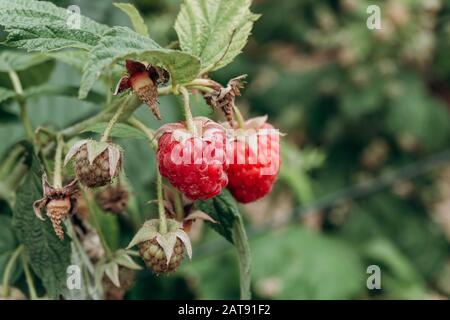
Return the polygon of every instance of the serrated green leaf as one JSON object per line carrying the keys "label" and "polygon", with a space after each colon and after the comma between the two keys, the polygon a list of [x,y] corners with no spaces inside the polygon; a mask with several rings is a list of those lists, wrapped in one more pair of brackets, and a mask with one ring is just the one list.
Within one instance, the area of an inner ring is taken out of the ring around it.
{"label": "serrated green leaf", "polygon": [[[88,50],[98,42],[102,34],[108,30],[107,26],[98,23],[81,15],[76,16],[67,9],[58,7],[49,2],[30,0],[0,0],[0,25],[4,26],[8,35],[5,43],[8,45],[27,49],[31,51],[45,51],[56,50],[69,47],[76,47]],[[73,22],[78,18],[80,18],[79,29]]]}
{"label": "serrated green leaf", "polygon": [[[71,249],[69,240],[60,241],[53,230],[50,220],[42,221],[36,218],[32,208],[33,202],[42,197],[41,177],[42,171],[35,155],[29,157],[30,168],[23,183],[18,187],[14,210],[13,221],[13,225],[20,241],[25,247],[29,258],[30,264],[34,272],[41,280],[49,296],[55,299],[59,295],[66,281],[66,269],[70,262]],[[26,143],[28,150],[32,150],[32,146],[28,143]]]}
{"label": "serrated green leaf", "polygon": [[83,69],[85,64],[89,57],[89,53],[83,50],[72,50],[68,49],[70,50],[66,50],[47,52],[43,53],[49,57],[62,62],[80,71],[84,70]]}
{"label": "serrated green leaf", "polygon": [[128,28],[124,27],[114,27],[102,37],[101,41],[91,51],[91,58],[86,65],[84,69],[79,93],[79,97],[83,99],[91,89],[97,79],[105,70],[113,66],[118,62],[122,62],[126,59],[132,59],[140,61],[144,61],[164,67],[170,73],[172,84],[182,84],[195,79],[199,72],[200,68],[200,63],[197,58],[189,54],[174,50],[164,49],[151,39],[140,35]]}
{"label": "serrated green leaf", "polygon": [[[111,138],[112,137],[130,139],[147,139],[146,135],[139,130],[126,124],[122,123],[116,123],[112,129],[110,133]],[[83,132],[88,132],[103,133],[108,125],[108,123],[104,122],[100,122],[87,127]]]}
{"label": "serrated green leaf", "polygon": [[0,103],[9,99],[15,96],[17,94],[14,91],[9,89],[3,88],[0,87]]}
{"label": "serrated green leaf", "polygon": [[201,210],[205,212],[213,218],[213,219],[219,223],[213,223],[206,221],[207,224],[230,242],[234,244],[233,237],[233,227],[236,220],[240,218],[239,210],[235,201],[231,195],[228,190],[224,189],[221,194],[211,199],[204,201],[197,201],[196,206]]}
{"label": "serrated green leaf", "polygon": [[239,54],[246,43],[254,22],[258,19],[259,15],[252,13],[249,8],[251,4],[251,0],[220,0],[216,1],[200,0],[185,0],[182,5],[175,24],[175,29],[178,35],[180,44],[182,50],[196,56],[200,57],[203,71],[214,71],[230,63]]}
{"label": "serrated green leaf", "polygon": [[148,28],[139,12],[134,5],[127,3],[114,3],[114,7],[115,6],[124,12],[128,15],[132,23],[133,27],[135,31],[143,36],[148,37],[149,37]]}
{"label": "serrated green leaf", "polygon": [[38,65],[47,61],[51,59],[51,58],[41,53],[27,53],[19,51],[12,51],[8,50],[0,53],[0,72],[8,72],[12,70],[16,71],[20,71],[25,70],[33,66]]}
{"label": "serrated green leaf", "polygon": [[[78,87],[74,86],[61,86],[53,84],[42,84],[44,85],[34,86],[30,87],[25,90],[23,95],[27,98],[43,96],[63,96],[72,97],[78,99],[77,95],[78,91]],[[105,97],[102,94],[92,91],[87,95],[86,101],[89,101],[93,103],[101,103],[105,101]]]}
{"label": "serrated green leaf", "polygon": [[16,114],[12,112],[5,110],[0,109],[0,124],[4,124],[8,123],[17,122],[19,121],[19,116]]}

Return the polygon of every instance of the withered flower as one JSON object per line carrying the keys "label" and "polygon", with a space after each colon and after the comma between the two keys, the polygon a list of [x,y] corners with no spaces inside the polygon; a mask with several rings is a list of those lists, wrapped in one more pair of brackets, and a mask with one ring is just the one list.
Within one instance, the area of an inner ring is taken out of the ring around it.
{"label": "withered flower", "polygon": [[108,186],[103,190],[96,194],[96,200],[99,205],[104,211],[116,214],[120,214],[124,211],[128,204],[129,195],[127,190],[120,185],[116,186]]}
{"label": "withered flower", "polygon": [[229,81],[226,87],[222,87],[219,83],[212,81],[210,82],[212,83],[211,88],[215,90],[211,93],[206,93],[204,97],[206,101],[211,107],[222,110],[226,117],[227,121],[232,122],[234,113],[234,107],[235,97],[241,95],[240,91],[243,87],[245,83],[244,80],[248,75],[242,75],[229,80]]}
{"label": "withered flower", "polygon": [[33,205],[34,212],[39,219],[45,220],[42,216],[41,211],[45,206],[47,210],[46,213],[52,223],[56,235],[62,240],[64,239],[64,232],[61,224],[63,219],[67,217],[71,211],[75,206],[76,199],[75,195],[78,190],[77,180],[75,179],[65,186],[61,188],[55,188],[49,184],[45,173],[42,178],[43,192],[43,198],[34,202]]}
{"label": "withered flower", "polygon": [[140,62],[132,60],[126,60],[125,64],[128,74],[122,77],[117,84],[114,94],[114,96],[130,88],[136,93],[141,101],[148,105],[157,119],[161,120],[160,112],[157,103],[158,89],[157,91],[158,85],[166,84],[170,78],[168,71],[164,69],[146,62]]}

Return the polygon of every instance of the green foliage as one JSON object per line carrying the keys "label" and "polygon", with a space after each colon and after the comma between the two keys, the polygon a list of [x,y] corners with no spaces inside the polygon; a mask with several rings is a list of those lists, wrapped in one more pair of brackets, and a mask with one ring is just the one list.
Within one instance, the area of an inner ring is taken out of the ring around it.
{"label": "green foliage", "polygon": [[145,37],[149,37],[149,35],[147,27],[144,21],[136,7],[131,4],[125,3],[114,3],[114,5],[128,15],[133,25],[134,30],[139,34]]}
{"label": "green foliage", "polygon": [[249,8],[251,4],[251,0],[222,0],[218,1],[196,0],[185,0],[181,6],[180,12],[175,23],[175,29],[177,33],[182,50],[199,57],[202,65],[202,70],[213,71],[221,68],[232,62],[235,57],[239,54],[246,43],[254,22],[258,19],[259,15],[252,13]]}
{"label": "green foliage", "polygon": [[104,35],[97,45],[91,49],[91,57],[84,68],[82,80],[79,93],[79,98],[85,98],[87,94],[93,86],[95,81],[104,70],[119,61],[123,61],[126,59],[132,59],[144,61],[155,64],[160,64],[169,71],[173,85],[178,84],[182,84],[194,79],[199,71],[199,63],[196,58],[188,54],[173,50],[161,48],[157,43],[150,39],[142,36],[125,27],[114,27]]}
{"label": "green foliage", "polygon": [[27,54],[23,52],[19,51],[2,51],[0,54],[0,72],[9,72],[10,70],[19,71],[25,70],[33,66],[38,65],[49,60],[51,58],[41,53],[33,53]]}
{"label": "green foliage", "polygon": [[293,299],[347,299],[355,297],[362,293],[365,287],[365,281],[366,277],[364,265],[360,258],[348,245],[337,238],[324,236],[304,229],[297,226],[288,228],[279,232],[274,232],[257,239],[251,243],[253,258],[253,275],[256,288],[260,288],[260,294],[264,294],[265,281],[273,281],[275,286],[274,293],[267,293],[266,298]]}
{"label": "green foliage", "polygon": [[[12,227],[12,219],[8,216],[0,215],[0,275],[4,275],[5,268],[12,254],[19,244]],[[14,282],[20,274],[21,269],[19,264],[16,263],[15,267],[12,273],[13,276],[10,282]]]}
{"label": "green foliage", "polygon": [[44,51],[55,50],[70,47],[76,47],[85,49],[89,49],[97,43],[103,33],[108,30],[107,26],[95,22],[81,15],[80,28],[72,28],[69,23],[71,12],[65,9],[56,6],[49,2],[30,0],[0,0],[0,24],[3,25],[8,33],[6,44],[31,51]]}
{"label": "green foliage", "polygon": [[[33,211],[33,202],[42,197],[41,176],[43,172],[35,156],[29,155],[30,168],[17,192],[14,209],[13,224],[20,242],[24,245],[32,268],[36,275],[41,279],[49,297],[53,298],[57,298],[66,282],[66,269],[70,262],[70,242],[66,237],[65,241],[60,241],[54,232],[51,223],[48,218],[45,222],[37,219]],[[27,145],[29,152],[32,152],[32,145]]]}
{"label": "green foliage", "polygon": [[240,215],[236,202],[232,197],[228,190],[224,189],[221,194],[209,200],[195,202],[199,209],[205,212],[219,223],[213,223],[207,222],[212,228],[230,242],[234,244],[233,235],[233,227]]}
{"label": "green foliage", "polygon": [[[115,124],[110,133],[111,138],[112,137],[128,139],[147,139],[147,136],[139,130],[126,124],[120,123]],[[103,133],[108,124],[108,123],[104,122],[100,122],[90,126],[86,128],[83,132],[90,132]]]}

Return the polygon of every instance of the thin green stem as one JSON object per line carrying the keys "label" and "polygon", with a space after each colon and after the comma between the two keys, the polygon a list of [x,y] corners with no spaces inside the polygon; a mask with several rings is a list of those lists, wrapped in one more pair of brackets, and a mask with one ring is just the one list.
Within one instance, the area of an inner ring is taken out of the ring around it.
{"label": "thin green stem", "polygon": [[188,90],[184,87],[180,87],[179,91],[182,95],[183,101],[183,107],[184,115],[186,122],[186,126],[189,131],[193,134],[196,135],[196,129],[194,123],[193,118],[190,107],[190,99]]}
{"label": "thin green stem", "polygon": [[181,222],[184,220],[184,212],[182,196],[180,192],[174,187],[172,187],[172,191],[174,195],[174,203],[175,207],[176,219]]}
{"label": "thin green stem", "polygon": [[233,241],[235,245],[237,251],[238,257],[238,261],[240,273],[240,292],[241,300],[251,300],[251,292],[250,288],[251,282],[251,261],[250,248],[248,243],[248,239],[246,234],[244,225],[241,216],[239,215],[233,225]]}
{"label": "thin green stem", "polygon": [[17,160],[22,154],[25,150],[23,146],[21,145],[17,145],[11,149],[8,153],[7,157],[6,158],[0,166],[0,178],[2,178],[6,175],[9,174],[12,168],[17,162]]}
{"label": "thin green stem", "polygon": [[147,136],[152,148],[155,150],[157,149],[157,141],[156,143],[154,132],[143,123],[133,116],[132,115],[128,121],[128,122],[130,125],[140,130]]}
{"label": "thin green stem", "polygon": [[127,107],[131,104],[132,96],[129,96],[123,103],[116,111],[114,115],[110,120],[106,128],[103,133],[101,140],[102,142],[106,142],[108,139],[112,129],[121,116],[124,112]]}
{"label": "thin green stem", "polygon": [[34,133],[32,127],[28,114],[26,105],[25,100],[23,96],[23,88],[20,79],[18,75],[14,70],[10,70],[8,73],[14,89],[17,94],[16,99],[19,105],[20,109],[20,118],[24,127],[27,136],[30,140],[34,142],[35,136],[34,138]]}
{"label": "thin green stem", "polygon": [[83,195],[87,202],[90,214],[89,216],[90,220],[94,226],[98,234],[103,247],[105,251],[107,257],[110,258],[113,256],[112,250],[110,248],[107,242],[102,230],[97,217],[97,211],[95,207],[96,205],[91,198],[87,193],[86,190],[83,190]]}
{"label": "thin green stem", "polygon": [[242,114],[238,108],[234,105],[233,106],[234,113],[238,124],[238,128],[245,129],[245,121],[242,115]]}
{"label": "thin green stem", "polygon": [[55,154],[54,166],[53,183],[54,188],[58,189],[62,189],[63,184],[62,183],[62,155],[64,146],[64,142],[63,138],[61,134],[59,134],[57,138],[57,146]]}
{"label": "thin green stem", "polygon": [[28,258],[27,257],[25,253],[23,251],[22,255],[22,259],[23,267],[29,292],[30,298],[32,300],[36,300],[38,299],[38,295],[37,295],[33,279],[33,277],[29,268]]}
{"label": "thin green stem", "polygon": [[158,210],[160,222],[159,226],[159,230],[161,234],[163,234],[167,233],[168,229],[167,228],[167,223],[164,204],[163,191],[163,187],[161,174],[159,173],[159,169],[157,164],[157,175],[156,179],[157,187],[157,194]]}
{"label": "thin green stem", "polygon": [[12,272],[14,266],[18,258],[24,249],[23,245],[18,246],[11,256],[5,268],[3,276],[3,292],[2,294],[4,298],[10,297],[9,296],[9,282]]}

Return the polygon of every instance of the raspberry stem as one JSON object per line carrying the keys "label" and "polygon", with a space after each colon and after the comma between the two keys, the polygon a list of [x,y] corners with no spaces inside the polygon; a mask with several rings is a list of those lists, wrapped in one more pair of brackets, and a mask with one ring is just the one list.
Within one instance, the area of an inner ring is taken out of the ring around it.
{"label": "raspberry stem", "polygon": [[251,300],[251,293],[250,289],[251,281],[251,261],[250,248],[248,242],[248,240],[243,222],[242,217],[239,215],[233,225],[232,233],[233,241],[237,251],[240,274],[240,292],[241,300]]}
{"label": "raspberry stem", "polygon": [[35,143],[35,137],[30,120],[28,115],[27,108],[23,94],[23,88],[20,79],[18,75],[14,70],[9,70],[9,76],[11,81],[14,89],[17,95],[16,100],[18,102],[20,109],[20,118],[23,124],[26,134],[31,141]]}
{"label": "raspberry stem", "polygon": [[196,134],[196,129],[194,123],[193,118],[190,107],[190,103],[189,101],[190,99],[188,90],[184,87],[180,87],[180,91],[182,95],[183,101],[183,105],[184,109],[183,109],[186,122],[186,126],[189,131],[195,136]]}
{"label": "raspberry stem", "polygon": [[24,249],[24,245],[20,245],[12,254],[5,268],[3,276],[3,281],[2,285],[3,289],[3,293],[2,294],[5,299],[9,296],[9,283],[13,268],[17,259],[20,255]]}
{"label": "raspberry stem", "polygon": [[127,106],[129,105],[131,101],[131,97],[128,97],[117,110],[114,115],[110,120],[102,135],[101,142],[107,142],[108,139],[112,129],[114,126],[116,122],[117,122]]}
{"label": "raspberry stem", "polygon": [[151,146],[155,151],[157,148],[157,143],[155,139],[154,132],[143,123],[133,116],[132,115],[128,121],[129,124],[136,128],[140,130],[147,136]]}
{"label": "raspberry stem", "polygon": [[38,295],[37,295],[33,279],[29,266],[28,259],[25,253],[23,251],[22,254],[22,262],[25,275],[28,288],[31,301],[32,300],[36,300],[38,299]]}
{"label": "raspberry stem", "polygon": [[64,141],[61,134],[58,134],[57,139],[57,146],[55,154],[54,166],[53,181],[53,185],[55,189],[62,189],[62,160],[61,162],[63,148],[64,146]]}
{"label": "raspberry stem", "polygon": [[233,108],[236,118],[238,125],[239,128],[241,129],[245,129],[245,121],[242,115],[242,114],[238,108],[233,104]]}
{"label": "raspberry stem", "polygon": [[160,222],[159,227],[159,231],[162,235],[163,234],[167,233],[167,223],[164,205],[163,191],[162,184],[162,177],[159,171],[158,164],[157,166],[157,193],[158,209]]}

